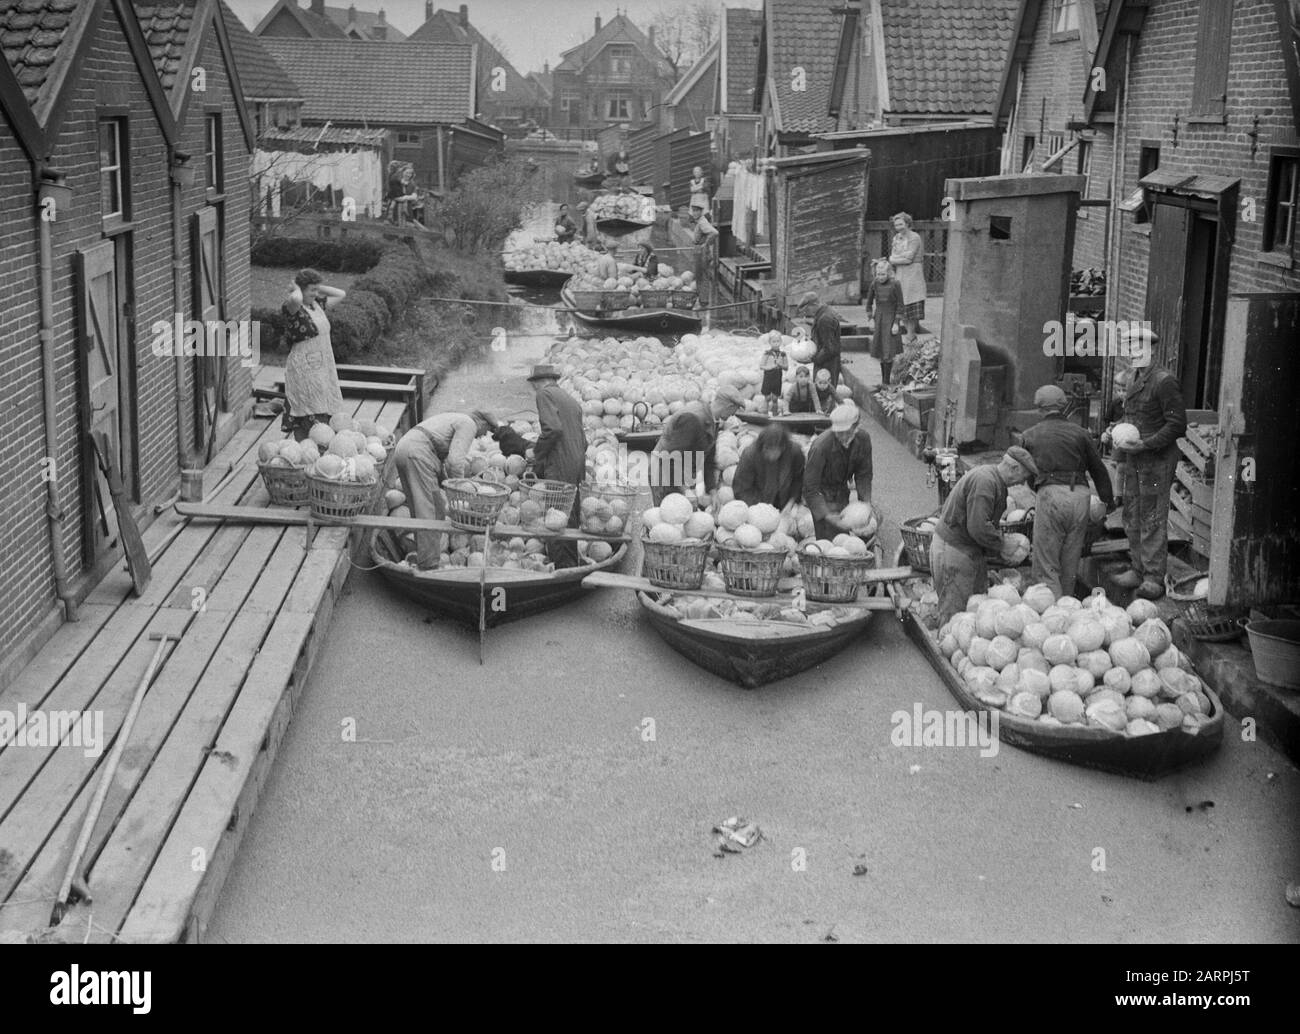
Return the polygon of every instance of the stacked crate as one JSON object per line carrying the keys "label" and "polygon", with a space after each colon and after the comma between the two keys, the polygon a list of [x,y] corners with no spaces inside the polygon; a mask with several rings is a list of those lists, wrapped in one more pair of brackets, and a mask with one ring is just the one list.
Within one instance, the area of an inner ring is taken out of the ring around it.
{"label": "stacked crate", "polygon": [[1210,554],[1211,522],[1216,458],[1219,442],[1218,424],[1189,423],[1185,435],[1177,443],[1182,455],[1177,465],[1171,491],[1170,526],[1181,538],[1187,539],[1196,553],[1208,560]]}

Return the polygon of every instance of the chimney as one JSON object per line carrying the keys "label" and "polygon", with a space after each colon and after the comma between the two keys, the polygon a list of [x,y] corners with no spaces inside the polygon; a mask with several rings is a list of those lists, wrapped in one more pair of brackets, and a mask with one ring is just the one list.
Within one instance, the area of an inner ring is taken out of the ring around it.
{"label": "chimney", "polygon": [[600,31],[602,26],[601,18],[598,13],[594,18],[595,32],[597,35]]}
{"label": "chimney", "polygon": [[311,12],[316,15],[321,17],[325,17],[325,5],[324,0],[311,0],[310,5]]}
{"label": "chimney", "polygon": [[459,7],[459,22],[462,28],[469,28],[468,6],[462,3]]}
{"label": "chimney", "polygon": [[371,34],[374,39],[379,41],[383,41],[387,39],[387,27],[385,11],[381,8],[378,12],[377,19],[377,23],[373,28]]}
{"label": "chimney", "polygon": [[349,23],[355,23],[357,11],[356,10],[355,5],[350,5],[348,9],[348,15]]}
{"label": "chimney", "polygon": [[648,27],[648,39],[651,46],[655,46],[655,27],[652,25]]}
{"label": "chimney", "polygon": [[544,63],[543,74],[548,76],[550,73],[549,62],[547,59]]}
{"label": "chimney", "polygon": [[426,0],[425,5],[425,21],[427,22],[432,19],[434,12],[434,6],[432,0]]}

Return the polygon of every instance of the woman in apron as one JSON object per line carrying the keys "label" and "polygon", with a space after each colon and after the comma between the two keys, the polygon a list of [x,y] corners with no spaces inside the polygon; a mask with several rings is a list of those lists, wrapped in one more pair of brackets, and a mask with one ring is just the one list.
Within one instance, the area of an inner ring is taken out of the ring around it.
{"label": "woman in apron", "polygon": [[288,322],[284,338],[290,349],[285,370],[285,383],[287,406],[281,427],[300,441],[307,438],[313,425],[318,422],[328,423],[332,415],[344,408],[330,335],[330,324],[325,312],[346,297],[343,290],[324,285],[321,274],[312,269],[303,269],[295,277],[294,286],[283,306]]}
{"label": "woman in apron", "polygon": [[892,217],[891,222],[895,230],[891,245],[890,262],[902,291],[902,300],[904,304],[901,321],[907,332],[902,339],[902,344],[906,346],[915,342],[920,322],[924,317],[927,288],[923,268],[922,238],[912,228],[913,221],[910,214],[901,211]]}

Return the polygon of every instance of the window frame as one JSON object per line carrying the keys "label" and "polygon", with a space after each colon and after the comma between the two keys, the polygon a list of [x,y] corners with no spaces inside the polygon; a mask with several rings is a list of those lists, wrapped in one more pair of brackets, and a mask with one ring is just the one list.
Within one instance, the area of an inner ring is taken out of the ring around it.
{"label": "window frame", "polygon": [[[1082,22],[1081,0],[1053,0],[1051,12],[1051,30],[1049,42],[1056,43],[1080,39]],[[1073,13],[1069,20],[1073,23],[1063,28],[1059,28],[1058,24],[1067,13]]]}
{"label": "window frame", "polygon": [[224,195],[225,168],[223,112],[219,109],[210,109],[204,112],[204,145],[203,160],[205,193],[210,197]]}
{"label": "window frame", "polygon": [[[1269,149],[1269,171],[1260,251],[1268,255],[1294,257],[1297,232],[1297,210],[1300,206],[1300,147],[1278,146]],[[1291,170],[1290,197],[1285,203],[1280,200],[1278,170],[1285,163]],[[1280,206],[1289,209],[1288,237],[1280,246],[1277,237],[1277,223]]]}
{"label": "window frame", "polygon": [[[1234,0],[1200,0],[1196,5],[1196,34],[1193,46],[1193,84],[1189,104],[1188,123],[1226,124],[1226,102],[1230,76],[1231,54],[1231,27],[1235,12]],[[1212,8],[1219,17],[1226,11],[1228,33],[1221,37],[1226,40],[1222,68],[1222,94],[1211,97],[1205,96],[1204,91],[1208,89],[1209,74],[1205,64],[1207,57],[1206,48],[1221,36],[1207,29],[1207,11]]]}
{"label": "window frame", "polygon": [[[605,120],[618,122],[631,121],[631,115],[633,95],[624,93],[611,93],[606,95],[605,102]],[[616,103],[622,105],[623,114],[616,114],[613,109]]]}
{"label": "window frame", "polygon": [[1023,172],[1028,166],[1032,172],[1032,165],[1036,155],[1037,137],[1033,134],[1026,133],[1022,134],[1021,145],[1021,157],[1019,169]]}
{"label": "window frame", "polygon": [[[414,132],[399,131],[395,131],[394,138],[394,147],[413,148],[418,148],[422,146],[421,135],[418,131]],[[413,136],[414,140],[402,138]]]}
{"label": "window frame", "polygon": [[636,54],[635,47],[629,44],[611,44],[607,50],[609,74],[611,78],[620,79],[625,78],[630,79],[633,73]]}
{"label": "window frame", "polygon": [[[97,112],[97,143],[101,223],[107,226],[120,226],[131,222],[131,198],[130,139],[129,114],[127,109],[102,109]],[[104,166],[103,130],[106,125],[113,126],[116,149],[116,164]],[[115,177],[118,207],[110,212],[105,209],[105,173],[111,173]]]}
{"label": "window frame", "polygon": [[[1138,181],[1160,168],[1161,149],[1161,142],[1157,140],[1140,140],[1138,156]],[[1136,225],[1149,225],[1151,221],[1150,206],[1145,204],[1134,212],[1134,220]],[[1152,151],[1155,155],[1155,162],[1150,167],[1146,167],[1145,160]]]}

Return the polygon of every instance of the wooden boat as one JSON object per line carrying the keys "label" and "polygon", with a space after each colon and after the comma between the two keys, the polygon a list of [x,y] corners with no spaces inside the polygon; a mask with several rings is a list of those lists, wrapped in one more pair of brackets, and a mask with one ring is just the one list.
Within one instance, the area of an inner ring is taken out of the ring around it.
{"label": "wooden boat", "polygon": [[[490,567],[482,579],[478,568],[452,568],[433,571],[418,571],[403,563],[405,553],[392,531],[381,530],[374,535],[371,547],[372,558],[382,576],[399,591],[435,611],[478,628],[481,613],[486,627],[493,627],[559,606],[583,594],[582,580],[592,572],[616,569],[627,553],[627,545],[621,543],[609,559],[599,563],[545,573]],[[493,609],[494,598],[505,600],[503,609]],[[486,607],[480,607],[484,595],[487,601]]]}
{"label": "wooden boat", "polygon": [[673,334],[696,333],[702,328],[702,319],[697,310],[658,307],[650,309],[624,309],[601,312],[590,309],[580,309],[576,303],[571,285],[567,283],[561,290],[561,300],[579,322],[588,327],[648,334]]}
{"label": "wooden boat", "polygon": [[597,169],[593,171],[584,172],[574,171],[573,176],[575,184],[581,187],[592,188],[600,187],[604,182],[607,177],[607,173],[603,170]]}
{"label": "wooden boat", "polygon": [[920,621],[909,610],[904,617],[904,627],[965,711],[997,711],[999,740],[1027,751],[1085,767],[1152,780],[1208,758],[1220,748],[1224,730],[1224,710],[1221,701],[1208,686],[1202,686],[1213,707],[1213,721],[1192,735],[1177,729],[1131,738],[1103,729],[1073,726],[1051,726],[989,707],[973,696]]}
{"label": "wooden boat", "polygon": [[646,229],[655,225],[655,219],[640,220],[623,217],[609,217],[595,220],[596,228],[603,232],[613,234],[623,231]]}
{"label": "wooden boat", "polygon": [[831,628],[806,626],[774,621],[715,619],[679,619],[658,602],[658,594],[641,591],[637,596],[650,621],[664,641],[684,656],[718,676],[752,689],[805,671],[841,652],[866,629],[875,611],[863,609],[858,615]]}
{"label": "wooden boat", "polygon": [[627,446],[629,450],[635,451],[650,452],[657,445],[662,433],[661,428],[630,431],[618,431],[615,436],[618,441]]}
{"label": "wooden boat", "polygon": [[762,412],[739,411],[736,415],[742,422],[762,426],[772,423],[784,426],[793,433],[815,434],[830,427],[830,417],[817,413],[791,413],[774,417]]}
{"label": "wooden boat", "polygon": [[545,269],[513,270],[507,269],[504,273],[504,279],[509,284],[539,288],[557,288],[562,286],[573,274],[569,271]]}

